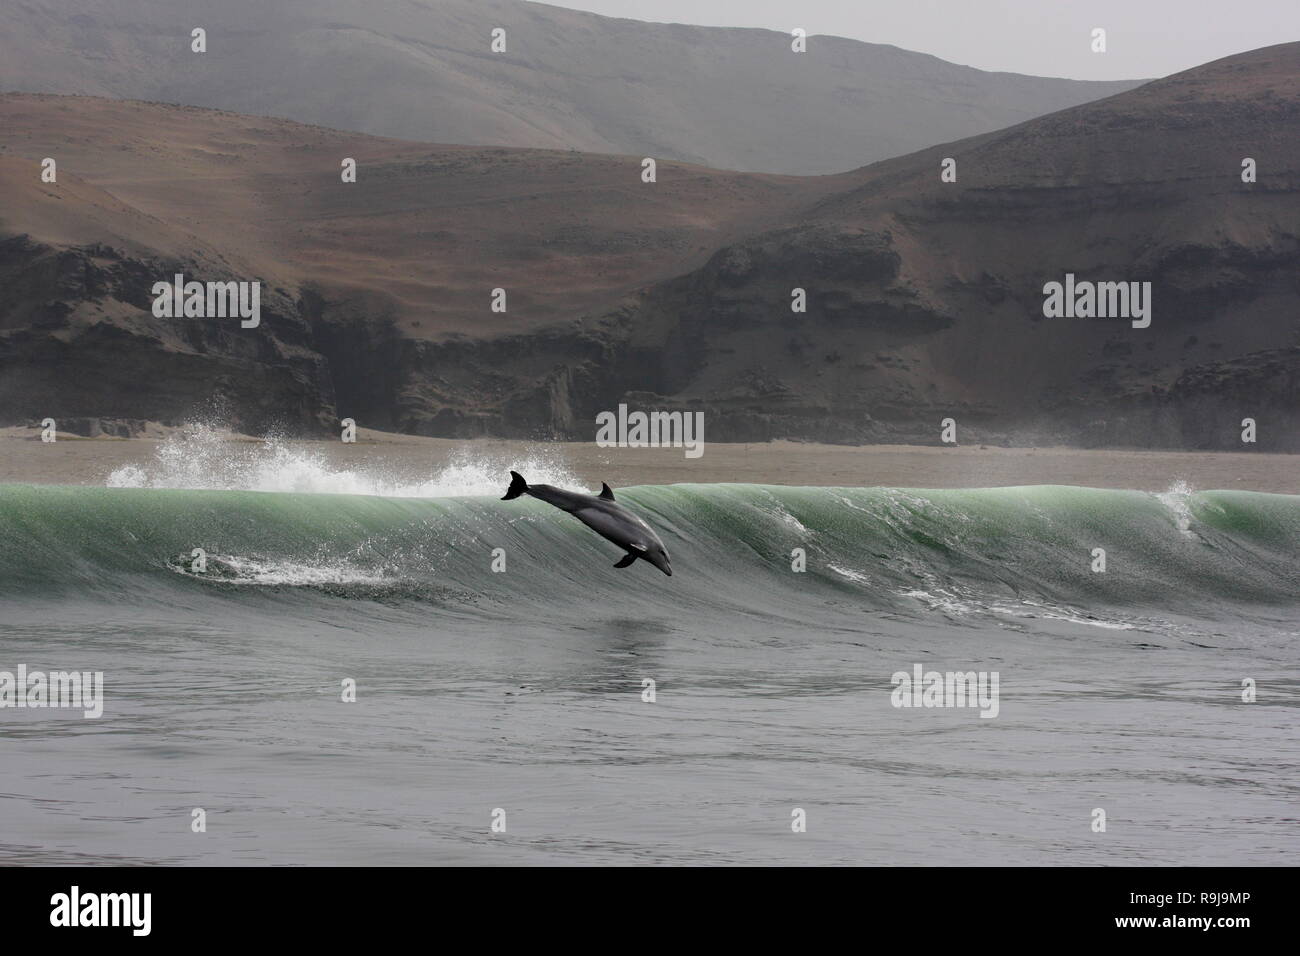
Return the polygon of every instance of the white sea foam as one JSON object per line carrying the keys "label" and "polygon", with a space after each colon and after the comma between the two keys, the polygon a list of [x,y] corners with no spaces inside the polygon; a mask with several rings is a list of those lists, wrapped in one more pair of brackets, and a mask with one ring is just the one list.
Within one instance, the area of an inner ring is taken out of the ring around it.
{"label": "white sea foam", "polygon": [[107,479],[108,487],[279,492],[430,498],[494,495],[499,497],[508,483],[510,469],[522,472],[530,482],[581,488],[582,483],[556,455],[537,453],[521,460],[466,450],[422,480],[413,480],[378,461],[348,468],[338,467],[320,450],[306,444],[291,443],[272,438],[256,443],[233,441],[224,433],[209,426],[194,426],[160,443],[153,461],[142,466],[128,465],[115,469]]}
{"label": "white sea foam", "polygon": [[195,574],[182,563],[173,564],[172,570],[190,576],[223,584],[307,587],[333,585],[364,585],[379,586],[392,582],[381,571],[357,567],[341,561],[311,563],[299,561],[217,554],[208,556],[208,560],[221,569],[220,573]]}
{"label": "white sea foam", "polygon": [[1156,494],[1156,498],[1173,513],[1179,530],[1185,533],[1190,533],[1190,527],[1192,519],[1191,508],[1191,497],[1194,492],[1187,482],[1180,479],[1175,482],[1164,492]]}
{"label": "white sea foam", "polygon": [[986,601],[957,589],[934,588],[930,590],[918,589],[908,589],[897,592],[903,596],[913,598],[922,602],[931,610],[958,616],[979,615],[1003,615],[1015,618],[1039,618],[1063,621],[1111,630],[1133,630],[1137,626],[1128,622],[1106,620],[1085,613],[1077,609],[1024,599],[1017,601],[997,599]]}
{"label": "white sea foam", "polygon": [[847,579],[860,584],[868,584],[872,583],[872,579],[865,573],[849,568],[842,567],[835,564],[828,564],[827,569]]}

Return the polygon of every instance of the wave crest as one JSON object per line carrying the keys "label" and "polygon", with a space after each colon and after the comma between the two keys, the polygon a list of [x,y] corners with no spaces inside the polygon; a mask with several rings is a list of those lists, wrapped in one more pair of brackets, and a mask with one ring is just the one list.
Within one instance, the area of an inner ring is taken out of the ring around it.
{"label": "wave crest", "polygon": [[115,488],[278,492],[282,493],[362,495],[395,498],[446,498],[500,495],[508,481],[509,469],[524,471],[534,482],[580,487],[582,482],[572,473],[558,452],[536,451],[521,459],[483,451],[461,452],[422,480],[378,461],[343,468],[323,451],[305,444],[268,437],[259,442],[242,441],[215,427],[195,424],[161,442],[151,463],[118,467],[109,475],[105,485]]}

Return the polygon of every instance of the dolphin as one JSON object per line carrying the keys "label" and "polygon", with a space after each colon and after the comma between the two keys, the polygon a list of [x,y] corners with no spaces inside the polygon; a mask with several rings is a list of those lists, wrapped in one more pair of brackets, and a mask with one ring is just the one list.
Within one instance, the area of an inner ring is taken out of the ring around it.
{"label": "dolphin", "polygon": [[604,482],[599,497],[567,491],[547,485],[529,485],[519,473],[511,471],[512,480],[506,493],[501,500],[511,500],[526,494],[572,514],[591,529],[628,553],[613,566],[620,569],[628,567],[638,558],[647,561],[671,577],[672,572],[664,545],[654,530],[643,520],[615,501],[613,492]]}

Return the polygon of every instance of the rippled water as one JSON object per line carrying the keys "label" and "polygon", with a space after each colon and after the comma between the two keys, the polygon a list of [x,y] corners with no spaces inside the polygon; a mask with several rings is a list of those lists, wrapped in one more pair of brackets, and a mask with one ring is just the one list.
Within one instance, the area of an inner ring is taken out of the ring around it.
{"label": "rippled water", "polygon": [[[5,862],[340,863],[849,863],[1284,864],[1296,853],[1300,499],[1172,487],[1166,495],[1050,487],[956,491],[696,485],[618,489],[618,498],[657,526],[674,560],[671,580],[641,564],[615,571],[616,551],[566,515],[533,501],[487,498],[494,467],[460,485],[469,498],[252,491],[278,478],[259,470],[227,471],[214,491],[158,473],[118,477],[115,489],[0,486],[0,668],[103,670],[106,705],[98,721],[69,710],[0,709],[0,860]],[[894,708],[891,675],[917,664],[926,670],[999,672],[999,714],[988,720],[971,708]],[[207,833],[190,832],[193,808],[207,810]],[[194,547],[208,554],[208,572],[189,571]],[[1107,572],[1091,571],[1093,547],[1107,549]],[[343,679],[356,680],[357,702],[341,701]],[[806,811],[807,832],[791,832],[794,809]],[[1258,682],[1255,703],[1240,700],[1246,678]],[[807,571],[791,570],[793,549],[805,550]],[[1092,831],[1095,808],[1106,810],[1107,832]],[[490,832],[495,809],[505,811],[506,832]],[[506,572],[492,571],[494,548],[505,553]]]}

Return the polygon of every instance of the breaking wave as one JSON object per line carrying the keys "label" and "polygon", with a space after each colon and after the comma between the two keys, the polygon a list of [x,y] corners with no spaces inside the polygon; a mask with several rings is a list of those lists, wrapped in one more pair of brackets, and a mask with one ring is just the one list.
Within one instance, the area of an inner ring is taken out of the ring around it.
{"label": "breaking wave", "polygon": [[[247,491],[316,494],[362,495],[401,498],[442,498],[490,495],[502,485],[502,477],[511,467],[525,472],[536,482],[573,486],[577,481],[557,454],[541,450],[525,459],[498,457],[481,450],[457,455],[426,478],[415,478],[387,466],[368,463],[354,467],[341,467],[322,450],[301,442],[283,442],[273,437],[256,442],[238,439],[213,427],[193,425],[159,444],[154,460],[145,465],[124,465],[112,471],[105,484],[111,488]],[[331,444],[334,451],[346,447],[337,442]]]}
{"label": "breaking wave", "polygon": [[[695,615],[810,622],[829,613],[940,616],[952,622],[993,617],[1012,624],[1045,618],[1120,631],[1180,613],[1227,617],[1248,606],[1273,608],[1271,619],[1292,620],[1300,589],[1300,497],[1177,487],[1164,494],[1051,486],[965,490],[790,487],[730,484],[619,488],[618,498],[657,527],[674,561],[671,580],[642,565],[616,571],[618,552],[571,517],[532,499],[498,501],[510,466],[556,484],[580,487],[559,468],[516,462],[459,464],[413,486],[370,472],[332,470],[322,458],[272,444],[256,448],[240,466],[218,454],[207,472],[165,454],[148,470],[115,473],[114,488],[0,485],[0,597],[90,596],[106,602],[261,601],[256,613],[274,613],[274,601],[369,600],[420,608],[431,623],[443,612],[568,621],[589,613],[594,602],[632,616],[640,609],[688,621]],[[196,548],[207,557],[205,573],[190,570]],[[1096,570],[1097,549],[1105,550],[1105,571]]]}

